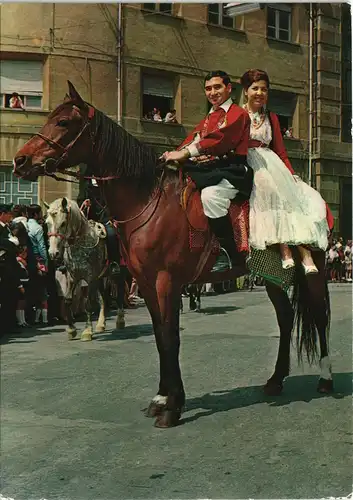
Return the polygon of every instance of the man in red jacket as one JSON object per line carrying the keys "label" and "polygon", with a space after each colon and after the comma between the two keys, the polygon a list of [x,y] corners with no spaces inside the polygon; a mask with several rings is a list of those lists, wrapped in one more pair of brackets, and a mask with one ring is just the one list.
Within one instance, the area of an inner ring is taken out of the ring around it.
{"label": "man in red jacket", "polygon": [[[195,161],[194,166],[188,164],[185,168],[201,191],[201,198],[204,211],[208,218],[211,229],[219,241],[224,252],[217,261],[213,270],[218,272],[243,262],[245,256],[238,253],[235,245],[232,226],[228,213],[231,201],[238,194],[244,198],[249,198],[252,188],[253,174],[252,170],[246,163],[250,126],[250,119],[248,113],[233,102],[230,96],[232,88],[229,77],[224,71],[214,71],[205,76],[205,94],[212,106],[208,114],[196,127],[183,142],[176,151],[166,152],[161,156],[167,161],[183,162],[191,157]],[[221,160],[197,164],[198,159],[206,157],[211,160],[221,156]],[[230,152],[231,156],[227,157]]]}

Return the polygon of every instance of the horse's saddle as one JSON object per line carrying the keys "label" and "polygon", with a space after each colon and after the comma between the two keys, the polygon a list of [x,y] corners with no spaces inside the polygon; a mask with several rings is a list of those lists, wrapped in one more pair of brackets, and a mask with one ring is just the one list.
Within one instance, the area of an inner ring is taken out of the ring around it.
{"label": "horse's saddle", "polygon": [[[189,177],[181,192],[181,205],[185,212],[188,220],[191,232],[204,233],[206,238],[209,229],[208,221],[203,209],[200,193],[195,184]],[[249,234],[249,201],[239,203],[232,201],[230,206],[229,213],[233,228],[235,241],[239,252],[249,252],[248,238]],[[200,237],[196,239],[200,242],[196,246],[192,242],[197,240],[194,238],[190,238],[190,247],[195,250],[202,245]]]}

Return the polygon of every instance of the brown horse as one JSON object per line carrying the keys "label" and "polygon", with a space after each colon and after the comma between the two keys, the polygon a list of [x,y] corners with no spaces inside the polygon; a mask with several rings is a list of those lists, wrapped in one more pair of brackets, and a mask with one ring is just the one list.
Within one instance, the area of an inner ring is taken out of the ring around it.
{"label": "brown horse", "polygon": [[[179,362],[179,316],[181,288],[183,284],[195,282],[218,282],[246,274],[245,264],[228,272],[210,273],[215,257],[210,255],[206,262],[201,263],[206,253],[190,253],[188,219],[179,201],[183,180],[173,171],[158,166],[155,152],[149,147],[141,143],[97,109],[85,102],[69,81],[69,93],[63,103],[50,114],[44,127],[19,150],[14,159],[14,174],[33,181],[42,174],[57,177],[54,172],[61,172],[80,163],[86,163],[99,185],[111,215],[122,222],[122,244],[125,249],[129,270],[136,278],[152,319],[160,363],[160,379],[158,392],[148,407],[147,416],[156,417],[155,426],[164,428],[177,425],[185,402],[185,395]],[[295,323],[297,327],[297,343],[299,355],[305,350],[310,363],[317,357],[317,337],[319,338],[321,374],[318,387],[319,392],[330,392],[333,388],[327,338],[330,319],[329,299],[324,267],[326,258],[321,250],[313,253],[320,274],[304,276],[301,265],[297,266],[294,288],[294,297],[292,303],[285,291],[269,282],[266,286],[268,295],[275,308],[280,330],[279,352],[274,372],[264,387],[266,394],[281,394],[284,378],[289,375],[289,360],[291,336]]]}

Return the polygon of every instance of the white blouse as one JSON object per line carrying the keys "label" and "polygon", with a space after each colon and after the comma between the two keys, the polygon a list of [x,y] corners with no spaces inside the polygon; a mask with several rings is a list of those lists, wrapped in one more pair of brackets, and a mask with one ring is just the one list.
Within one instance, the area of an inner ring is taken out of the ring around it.
{"label": "white blouse", "polygon": [[271,125],[269,119],[270,118],[266,115],[265,119],[261,126],[259,128],[255,128],[253,124],[253,118],[252,113],[249,113],[251,120],[250,135],[250,139],[259,141],[267,145],[269,145],[272,139],[272,134]]}

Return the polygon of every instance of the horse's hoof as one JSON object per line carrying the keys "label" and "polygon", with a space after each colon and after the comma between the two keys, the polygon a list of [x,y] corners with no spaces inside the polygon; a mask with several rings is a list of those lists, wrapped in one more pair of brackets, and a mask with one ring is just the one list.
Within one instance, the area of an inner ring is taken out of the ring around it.
{"label": "horse's hoof", "polygon": [[77,334],[77,330],[75,329],[69,329],[71,330],[67,330],[67,332],[68,340],[70,341],[76,338]]}
{"label": "horse's hoof", "polygon": [[98,326],[97,324],[95,331],[95,333],[101,333],[105,332],[105,326]]}
{"label": "horse's hoof", "polygon": [[328,379],[320,378],[318,384],[317,388],[317,392],[321,393],[322,394],[328,394],[334,392],[333,381],[332,379]]}
{"label": "horse's hoof", "polygon": [[125,328],[125,320],[120,320],[116,322],[116,329],[121,329]]}
{"label": "horse's hoof", "polygon": [[274,381],[269,379],[263,388],[264,392],[267,396],[280,396],[283,390],[283,383]]}
{"label": "horse's hoof", "polygon": [[161,414],[157,416],[154,426],[158,428],[169,428],[177,426],[179,422],[181,414],[181,410],[164,410]]}
{"label": "horse's hoof", "polygon": [[81,335],[81,341],[92,341],[93,335],[92,337],[92,333],[87,332],[83,332]]}
{"label": "horse's hoof", "polygon": [[149,418],[153,418],[158,416],[162,414],[163,410],[165,409],[165,405],[157,404],[153,400],[145,411],[145,416]]}

